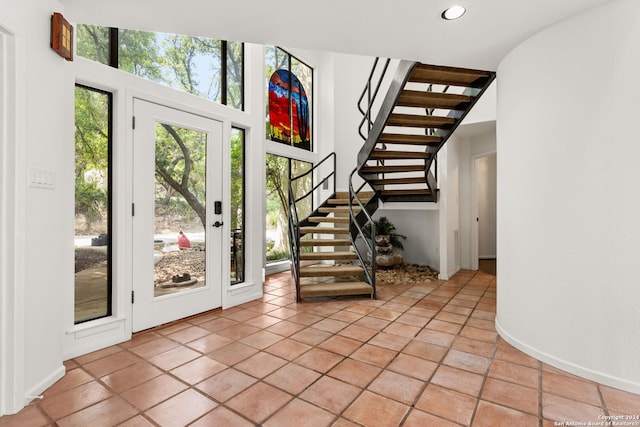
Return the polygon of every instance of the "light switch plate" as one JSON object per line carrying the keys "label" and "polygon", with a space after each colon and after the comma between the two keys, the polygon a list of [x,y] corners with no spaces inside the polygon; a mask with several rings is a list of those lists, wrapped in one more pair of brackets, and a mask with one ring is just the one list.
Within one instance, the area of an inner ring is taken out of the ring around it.
{"label": "light switch plate", "polygon": [[37,168],[29,168],[29,186],[33,188],[50,189],[55,189],[55,172],[50,170],[43,169]]}

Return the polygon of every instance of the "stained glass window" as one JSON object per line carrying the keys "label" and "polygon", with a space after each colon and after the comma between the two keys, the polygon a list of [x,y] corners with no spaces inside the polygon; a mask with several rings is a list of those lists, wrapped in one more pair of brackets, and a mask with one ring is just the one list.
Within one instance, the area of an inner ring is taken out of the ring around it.
{"label": "stained glass window", "polygon": [[268,83],[267,116],[267,138],[276,141],[299,148],[310,151],[312,150],[312,106],[313,69],[286,52],[276,47],[269,46],[266,50],[266,65]]}

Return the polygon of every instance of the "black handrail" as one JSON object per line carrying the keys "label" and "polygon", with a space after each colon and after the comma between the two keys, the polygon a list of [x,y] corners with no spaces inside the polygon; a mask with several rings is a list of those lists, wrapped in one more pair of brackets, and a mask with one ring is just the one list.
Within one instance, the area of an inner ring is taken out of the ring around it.
{"label": "black handrail", "polygon": [[299,244],[300,234],[300,225],[297,210],[296,203],[291,201],[294,197],[291,185],[289,185],[289,196],[290,204],[289,202],[288,228],[289,242],[291,261],[291,269],[293,276],[296,289],[297,300],[300,301],[300,248]]}
{"label": "black handrail", "polygon": [[[363,140],[367,140],[368,132],[373,125],[372,115],[373,103],[374,103],[391,60],[387,58],[384,63],[382,70],[374,91],[372,93],[372,81],[380,59],[378,56],[374,61],[369,77],[357,104],[358,109],[363,116],[363,117],[358,127],[359,134]],[[362,108],[362,102],[364,99],[367,95],[367,106],[366,110]],[[362,130],[365,123],[368,123],[367,130],[367,136],[365,136]]]}
{"label": "black handrail", "polygon": [[[311,173],[319,167],[326,161],[330,158],[333,158],[333,171],[329,174],[318,183],[318,185],[308,192],[305,196],[312,192],[320,185],[327,181],[330,177],[335,176],[336,164],[336,155],[334,151],[326,156],[319,162],[310,169],[302,174],[295,177],[290,178],[290,183],[299,179]],[[335,180],[334,178],[333,187],[333,191],[335,194],[336,184]]]}
{"label": "black handrail", "polygon": [[[333,195],[336,191],[336,184],[335,180],[336,170],[336,153],[332,152],[307,171],[295,177],[291,177],[289,181],[288,190],[289,212],[288,216],[289,232],[289,244],[291,260],[291,268],[296,288],[297,301],[300,302],[300,224],[301,223],[298,213],[297,203],[313,194],[319,187],[333,177]],[[329,159],[333,159],[332,170],[311,189],[300,197],[296,197],[293,190],[293,183],[297,180],[308,175],[317,169]]]}
{"label": "black handrail", "polygon": [[387,92],[382,101],[376,117],[368,133],[364,144],[358,154],[358,167],[363,166],[368,160],[375,147],[382,132],[395,106],[396,101],[403,89],[416,62],[402,60],[398,65],[394,77],[391,81]]}
{"label": "black handrail", "polygon": [[[362,266],[365,266],[364,273],[367,281],[372,287],[372,298],[376,300],[376,264],[375,241],[376,232],[375,223],[364,204],[358,195],[367,183],[365,182],[355,191],[353,187],[353,176],[357,171],[357,167],[349,174],[349,196],[348,201],[350,225],[354,227],[357,232],[355,238],[352,233],[349,234],[352,245]],[[371,272],[366,267],[366,261],[361,252],[356,244],[356,239],[360,236],[366,245],[366,249],[371,255]],[[371,232],[370,239],[368,240],[356,217],[359,213],[363,215],[365,219],[365,223],[371,227]],[[360,209],[358,214],[354,213],[353,205],[354,200]]]}

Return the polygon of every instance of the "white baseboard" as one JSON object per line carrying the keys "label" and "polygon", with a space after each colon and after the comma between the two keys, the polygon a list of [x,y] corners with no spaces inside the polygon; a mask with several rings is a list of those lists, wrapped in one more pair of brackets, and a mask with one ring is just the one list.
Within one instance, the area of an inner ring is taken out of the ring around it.
{"label": "white baseboard", "polygon": [[439,273],[438,278],[440,280],[448,280],[452,277],[458,272],[461,270],[460,266],[456,266],[453,270],[453,271],[447,273],[441,272]]}
{"label": "white baseboard", "polygon": [[34,399],[38,398],[43,392],[54,384],[65,375],[66,369],[64,365],[62,365],[33,387],[26,392],[24,398],[24,406],[26,406]]}
{"label": "white baseboard", "polygon": [[290,268],[291,263],[288,259],[283,261],[270,263],[266,264],[264,271],[265,271],[265,275],[269,275],[278,273],[286,271],[291,269]]}
{"label": "white baseboard", "polygon": [[556,357],[532,347],[511,335],[500,325],[498,317],[496,319],[495,326],[498,333],[501,337],[511,345],[526,354],[552,366],[575,375],[615,388],[637,394],[640,394],[640,383],[634,382],[627,379],[617,377],[590,369]]}

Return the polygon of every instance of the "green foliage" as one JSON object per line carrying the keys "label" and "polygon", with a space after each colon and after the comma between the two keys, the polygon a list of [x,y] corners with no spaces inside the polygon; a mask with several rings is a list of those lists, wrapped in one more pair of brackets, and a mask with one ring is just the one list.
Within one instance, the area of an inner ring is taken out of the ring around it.
{"label": "green foliage", "polygon": [[109,99],[108,95],[81,87],[76,87],[75,92],[75,164],[75,180],[84,179],[85,172],[92,170],[106,170],[108,166],[108,137]]}
{"label": "green foliage", "polygon": [[[378,220],[374,220],[376,235],[390,235],[390,242],[395,248],[404,249],[403,244],[401,239],[406,239],[406,236],[397,233],[395,225],[384,216],[381,216]],[[366,224],[363,228],[363,233],[367,238],[371,238],[371,224]]]}
{"label": "green foliage", "polygon": [[230,194],[231,198],[231,228],[243,228],[243,217],[244,187],[245,183],[244,176],[244,130],[233,128],[231,136],[231,190]]}
{"label": "green foliage", "polygon": [[156,195],[157,204],[165,201],[164,205],[167,209],[172,206],[171,199],[180,195],[183,199],[199,217],[203,226],[206,226],[206,134],[195,130],[157,123],[156,128],[155,155],[155,167],[157,180]]}
{"label": "green foliage", "polygon": [[227,105],[237,109],[241,109],[243,105],[243,43],[228,41],[227,44]]}
{"label": "green foliage", "polygon": [[[159,58],[159,63],[164,67],[166,80],[170,86],[179,88],[185,92],[203,97],[216,102],[221,102],[221,60],[220,41],[204,38],[174,35],[167,35],[162,38],[161,47],[163,53]],[[207,72],[210,73],[206,82],[201,82],[202,76],[198,76],[197,62],[207,62]]]}
{"label": "green foliage", "polygon": [[83,57],[108,65],[109,63],[109,28],[91,25],[79,24],[77,27],[77,43],[76,41],[77,54]]}
{"label": "green foliage", "polygon": [[161,54],[159,44],[157,39],[155,33],[145,31],[121,29],[119,32],[119,61],[118,68],[138,76],[157,82],[166,83],[159,60]]}
{"label": "green foliage", "polygon": [[101,211],[107,204],[108,199],[106,191],[98,186],[98,184],[94,182],[86,182],[83,180],[76,180],[75,187],[75,213],[85,216],[87,223],[101,219],[102,217]]}
{"label": "green foliage", "polygon": [[266,245],[266,261],[277,261],[284,260],[289,258],[289,251],[286,249],[279,249],[275,248],[275,242],[272,240],[267,240]]}
{"label": "green foliage", "polygon": [[84,216],[87,224],[87,229],[91,229],[91,223],[101,219],[108,202],[108,195],[105,181],[108,175],[109,147],[108,127],[109,111],[109,99],[108,95],[81,87],[76,87],[75,94],[75,214]]}
{"label": "green foliage", "polygon": [[[221,41],[211,39],[124,29],[120,29],[118,34],[119,68],[140,77],[170,86],[217,102],[221,101]],[[174,213],[189,217],[194,211],[204,224],[205,214],[206,152],[203,147],[202,134],[172,126],[161,126],[156,131],[156,175],[160,184],[157,189],[156,200],[168,214]],[[107,142],[108,111],[105,107],[106,95],[80,88],[76,92],[76,180],[83,178],[86,172],[95,169],[104,170],[108,167]],[[244,135],[234,130],[232,137],[231,167],[232,171],[231,207],[232,211],[232,228],[241,227],[242,201],[244,189],[244,169],[243,165]],[[109,28],[79,24],[78,28],[77,51],[79,55],[105,64],[109,64]],[[227,104],[236,108],[242,108],[243,49],[242,43],[227,42],[228,81]]]}

